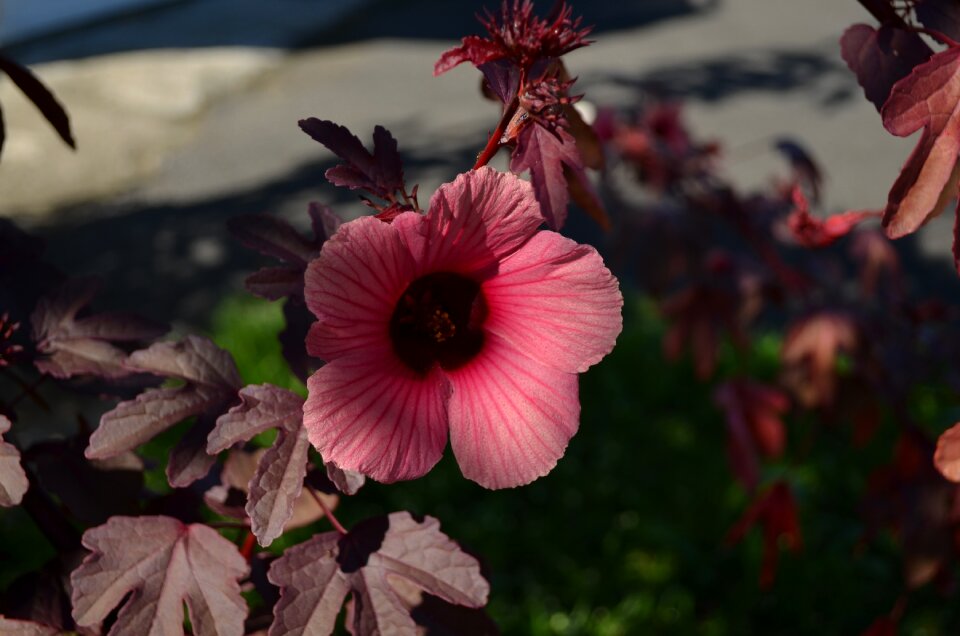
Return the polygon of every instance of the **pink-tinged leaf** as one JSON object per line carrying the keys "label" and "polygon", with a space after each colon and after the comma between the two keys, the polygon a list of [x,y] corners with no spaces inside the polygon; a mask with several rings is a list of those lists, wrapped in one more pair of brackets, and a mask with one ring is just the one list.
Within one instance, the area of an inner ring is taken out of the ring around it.
{"label": "pink-tinged leaf", "polygon": [[933,52],[918,34],[891,26],[882,26],[878,29],[865,24],[856,24],[846,30],[840,40],[841,55],[848,66],[855,74],[867,98],[880,111],[888,97],[895,83],[909,74],[914,67],[929,59]]}
{"label": "pink-tinged leaf", "polygon": [[122,402],[101,417],[100,425],[91,436],[85,454],[89,459],[105,459],[133,449],[164,430],[189,417],[196,416],[197,421],[172,450],[167,467],[168,480],[175,487],[182,487],[204,476],[216,460],[206,452],[207,439],[216,419],[235,402],[241,381],[232,356],[207,339],[189,335],[182,341],[157,343],[149,348],[131,354],[127,363],[139,370],[184,381],[183,387],[149,389],[130,401]]}
{"label": "pink-tinged leaf", "polygon": [[301,425],[288,430],[280,427],[276,442],[263,456],[250,483],[246,511],[251,520],[251,528],[261,546],[269,546],[283,531],[294,512],[294,505],[301,493],[307,469],[309,443],[305,428]]}
{"label": "pink-tinged leaf", "polygon": [[246,509],[252,523],[252,529],[262,546],[267,546],[283,532],[284,527],[294,514],[295,504],[300,496],[307,467],[309,443],[303,425],[303,399],[291,391],[270,385],[250,385],[240,391],[241,403],[219,418],[208,439],[207,449],[208,453],[216,453],[270,428],[278,428],[278,436],[273,446],[257,461],[255,471],[249,477],[249,496]]}
{"label": "pink-tinged leaf", "polygon": [[165,471],[169,484],[176,488],[183,488],[206,476],[216,462],[216,457],[206,453],[206,440],[213,427],[213,418],[201,415],[198,419],[170,451]]}
{"label": "pink-tinged leaf", "polygon": [[404,187],[402,165],[396,141],[388,131],[381,126],[376,126],[374,132],[374,152],[370,153],[355,135],[346,128],[329,121],[311,118],[298,121],[302,130],[346,162],[330,169],[326,173],[327,179],[335,185],[356,189],[364,189],[377,196],[385,198]]}
{"label": "pink-tinged leaf", "polygon": [[464,62],[469,61],[475,66],[479,67],[502,56],[500,48],[494,44],[478,36],[471,35],[463,38],[460,46],[452,48],[444,52],[435,64],[433,72],[434,76],[438,76]]}
{"label": "pink-tinged leaf", "polygon": [[284,636],[290,634],[330,634],[348,593],[352,594],[354,608],[349,617],[351,633],[374,635],[415,632],[416,626],[409,602],[409,585],[449,602],[469,607],[480,607],[486,604],[489,586],[480,573],[479,563],[439,530],[439,521],[430,517],[419,523],[406,511],[364,521],[342,537],[336,533],[322,534],[289,549],[271,565],[268,575],[270,581],[281,588],[281,597],[274,609],[275,621],[269,632],[270,636]]}
{"label": "pink-tinged leaf", "polygon": [[165,377],[182,379],[190,384],[214,388],[224,392],[234,393],[241,387],[242,382],[232,357],[228,352],[218,347],[209,339],[189,334],[181,341],[156,343],[147,349],[134,352],[130,355],[128,364],[138,370]]}
{"label": "pink-tinged leaf", "polygon": [[812,408],[831,405],[834,401],[838,382],[837,369],[837,358],[840,353],[854,354],[860,342],[859,328],[852,316],[841,312],[821,311],[793,322],[788,329],[781,352],[781,358],[784,366],[782,380],[784,385],[790,389],[799,403],[806,408]]}
{"label": "pink-tinged leaf", "polygon": [[960,148],[960,48],[951,48],[933,56],[926,62],[914,68],[911,74],[896,83],[881,111],[884,125],[888,131],[897,136],[907,136],[923,128],[922,136],[891,189],[883,221],[888,237],[897,238],[912,233],[930,218],[940,213],[948,202],[956,195],[958,176],[957,161]]}
{"label": "pink-tinged leaf", "polygon": [[39,370],[59,378],[67,378],[80,374],[93,374],[108,378],[116,378],[129,375],[132,371],[124,366],[127,356],[126,352],[115,346],[112,342],[134,342],[154,339],[167,331],[166,327],[130,314],[118,313],[103,313],[77,319],[77,313],[91,301],[99,286],[92,278],[68,280],[38,302],[31,319],[38,352],[44,354],[34,362]]}
{"label": "pink-tinged leaf", "polygon": [[[213,488],[207,493],[215,508],[227,510],[227,516],[238,518],[254,518],[245,510],[259,504],[251,504],[248,495],[258,486],[267,492],[268,481],[263,481],[262,474],[267,471],[277,469],[271,465],[281,455],[286,454],[285,449],[279,452],[275,450],[281,442],[278,437],[278,442],[270,449],[259,449],[253,453],[240,450],[229,451],[221,473],[221,486]],[[284,523],[280,524],[280,529],[289,529],[301,527],[312,523],[324,517],[323,507],[318,503],[317,498],[330,510],[335,510],[339,502],[339,496],[303,487],[292,500],[292,512]],[[255,513],[259,514],[264,528],[267,524],[267,512],[272,503]],[[274,493],[267,496],[287,497],[288,489],[278,494]],[[290,436],[286,436],[286,443],[290,442]]]}
{"label": "pink-tinged leaf", "polygon": [[248,573],[248,565],[235,546],[214,530],[201,524],[186,525],[171,517],[113,517],[106,524],[84,532],[83,545],[92,552],[71,575],[73,617],[80,627],[96,627],[119,605],[123,603],[108,636],[132,634],[161,634],[168,636],[183,634],[184,601],[188,611],[193,633],[197,636],[242,636],[247,608],[237,581]]}
{"label": "pink-tinged leaf", "polygon": [[773,584],[776,574],[779,549],[784,548],[796,553],[803,547],[796,502],[787,482],[779,481],[766,491],[761,493],[740,519],[730,530],[726,538],[726,544],[731,545],[742,540],[750,529],[757,525],[761,526],[763,534],[763,553],[760,577],[760,586],[767,589]]}
{"label": "pink-tinged leaf", "polygon": [[960,40],[960,5],[954,0],[917,0],[914,7],[917,19],[927,28],[935,30],[955,40]]}
{"label": "pink-tinged leaf", "polygon": [[0,506],[7,507],[19,505],[28,488],[29,483],[20,461],[20,454],[16,447],[2,440],[2,436],[10,429],[11,423],[9,419],[0,414]]}
{"label": "pink-tinged leaf", "polygon": [[365,483],[366,477],[362,474],[355,471],[341,469],[332,462],[327,462],[325,465],[328,478],[339,491],[347,495],[354,495]]}
{"label": "pink-tinged leaf", "polygon": [[582,176],[583,168],[575,141],[565,130],[557,129],[555,133],[540,125],[532,124],[524,128],[519,137],[517,146],[511,158],[510,167],[511,171],[518,174],[529,169],[536,199],[540,205],[542,214],[551,228],[557,230],[561,228],[566,218],[569,199],[567,180],[563,166],[567,166],[578,179]]}
{"label": "pink-tinged leaf", "polygon": [[776,388],[745,379],[726,381],[714,392],[714,402],[725,411],[728,435],[727,451],[733,472],[748,489],[754,489],[759,483],[759,470],[758,453],[771,457],[779,457],[783,453],[786,435],[782,417],[789,407],[789,400],[786,394]]}
{"label": "pink-tinged leaf", "polygon": [[213,455],[237,443],[247,441],[257,434],[272,428],[294,430],[300,426],[303,416],[303,398],[288,390],[268,384],[261,385],[249,385],[238,391],[242,401],[217,419],[216,425],[208,438],[207,451]]}
{"label": "pink-tinged leaf", "polygon": [[75,149],[76,145],[71,132],[69,118],[65,110],[50,90],[26,68],[0,55],[0,72],[6,74],[28,99],[35,105],[65,143]]}
{"label": "pink-tinged leaf", "polygon": [[794,207],[787,219],[787,225],[795,241],[803,247],[814,249],[827,247],[846,235],[863,221],[872,218],[878,218],[882,215],[882,211],[849,211],[831,216],[825,219],[816,218],[810,214],[809,205],[800,187],[795,185],[792,192]]}
{"label": "pink-tinged leaf", "polygon": [[938,440],[934,457],[934,464],[943,476],[953,482],[960,482],[960,424],[956,424],[941,435]]}
{"label": "pink-tinged leaf", "polygon": [[0,615],[0,634],[7,636],[57,636],[63,633],[60,629],[32,621],[10,619]]}
{"label": "pink-tinged leaf", "polygon": [[133,400],[122,402],[102,416],[99,427],[92,434],[85,455],[90,459],[106,459],[134,449],[168,428],[189,417],[202,413],[223,402],[222,394],[203,387],[184,387],[147,389]]}

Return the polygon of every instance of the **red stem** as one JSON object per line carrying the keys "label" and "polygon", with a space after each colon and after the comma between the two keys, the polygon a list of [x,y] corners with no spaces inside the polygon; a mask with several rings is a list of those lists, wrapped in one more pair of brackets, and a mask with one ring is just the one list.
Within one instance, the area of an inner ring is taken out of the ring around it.
{"label": "red stem", "polygon": [[479,154],[473,169],[476,170],[488,163],[496,153],[500,146],[500,140],[504,132],[519,104],[518,98],[515,97],[509,105],[505,108],[501,118],[496,128],[489,138],[487,143],[483,150]]}
{"label": "red stem", "polygon": [[324,512],[324,514],[331,524],[339,534],[344,535],[348,532],[346,529],[333,514],[331,510],[317,493],[311,488],[307,488],[307,490]]}
{"label": "red stem", "polygon": [[249,530],[247,530],[240,550],[242,556],[248,561],[252,558],[255,545],[255,535]]}

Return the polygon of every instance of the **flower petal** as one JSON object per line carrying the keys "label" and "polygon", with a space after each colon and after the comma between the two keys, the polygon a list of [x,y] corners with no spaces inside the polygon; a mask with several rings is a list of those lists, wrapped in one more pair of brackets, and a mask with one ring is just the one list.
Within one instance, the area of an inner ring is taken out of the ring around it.
{"label": "flower petal", "polygon": [[308,265],[305,275],[305,297],[308,307],[319,320],[311,328],[307,338],[307,350],[327,362],[350,352],[389,344],[389,321],[398,300],[414,277],[414,262],[393,226],[372,217],[362,217],[343,225],[324,245],[319,256]]}
{"label": "flower petal", "polygon": [[513,487],[528,483],[548,473],[563,454],[569,440],[579,427],[578,375],[555,370],[524,355],[496,335],[490,334],[477,358],[461,368],[446,373],[454,389],[448,405],[451,444],[464,476],[490,489]]}
{"label": "flower petal", "polygon": [[309,396],[304,405],[304,422],[310,440],[326,462],[332,462],[342,469],[357,471],[383,483],[417,478],[427,473],[441,457],[447,439],[447,417],[446,402],[451,388],[437,368],[424,377],[410,370],[399,361],[388,346],[338,358],[322,367],[307,380]]}
{"label": "flower petal", "polygon": [[482,288],[489,311],[483,330],[500,335],[524,354],[556,369],[568,372],[582,372],[611,352],[622,327],[621,312],[623,301],[617,281],[604,265],[600,256],[593,247],[581,245],[552,231],[542,231],[501,264],[498,275],[484,282]]}
{"label": "flower petal", "polygon": [[485,167],[459,175],[452,183],[441,185],[431,199],[429,211],[424,218],[411,213],[399,216],[393,224],[406,243],[418,266],[418,275],[440,271],[446,271],[484,278],[496,272],[497,262],[516,250],[533,235],[543,220],[530,184],[511,174]]}

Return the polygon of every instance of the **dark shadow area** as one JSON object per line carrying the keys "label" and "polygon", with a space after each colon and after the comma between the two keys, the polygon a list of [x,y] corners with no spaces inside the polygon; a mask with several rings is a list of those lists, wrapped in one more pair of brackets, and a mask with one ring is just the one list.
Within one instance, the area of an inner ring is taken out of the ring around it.
{"label": "dark shadow area", "polygon": [[[485,7],[499,7],[499,2],[475,0],[449,2],[442,0],[269,0],[186,0],[73,27],[6,47],[5,52],[21,63],[29,64],[144,49],[222,46],[252,46],[294,49],[326,46],[376,38],[396,38],[452,40],[480,31],[474,15]],[[631,2],[602,0],[576,5],[576,12],[599,33],[642,26],[708,9],[718,4],[720,0],[635,0]],[[542,0],[538,5],[541,13],[547,13],[551,3]]]}
{"label": "dark shadow area", "polygon": [[618,86],[633,90],[640,94],[651,94],[674,99],[695,99],[707,102],[720,101],[747,90],[777,92],[801,89],[809,90],[831,76],[837,80],[824,95],[818,95],[823,105],[832,105],[859,95],[856,80],[847,68],[822,53],[802,50],[764,50],[756,53],[710,58],[660,68],[641,75],[616,73],[604,75],[596,74],[590,78],[589,84]]}

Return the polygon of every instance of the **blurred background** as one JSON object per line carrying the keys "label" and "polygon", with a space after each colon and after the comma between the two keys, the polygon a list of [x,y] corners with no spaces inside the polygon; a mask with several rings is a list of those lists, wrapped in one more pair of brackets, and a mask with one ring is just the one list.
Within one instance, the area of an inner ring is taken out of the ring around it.
{"label": "blurred background", "polygon": [[[484,2],[433,0],[0,0],[0,45],[6,55],[30,67],[56,94],[70,115],[78,150],[67,150],[35,109],[4,79],[0,84],[7,138],[0,166],[0,214],[47,241],[47,260],[71,274],[98,274],[105,282],[98,309],[132,309],[175,325],[176,330],[207,332],[236,355],[246,381],[300,386],[284,372],[274,335],[283,326],[279,307],[244,294],[242,280],[261,261],[226,234],[225,220],[238,214],[270,213],[307,228],[306,203],[320,200],[348,218],[367,211],[350,192],[327,185],[322,175],[335,158],[297,129],[297,119],[314,116],[345,125],[367,143],[376,123],[386,126],[398,139],[408,183],[420,183],[421,199],[469,167],[498,119],[497,106],[479,95],[479,74],[467,64],[435,79],[432,63],[462,36],[480,32],[474,16]],[[463,481],[449,453],[439,469],[423,480],[388,488],[373,485],[342,507],[345,522],[400,508],[439,517],[446,531],[487,560],[494,589],[491,612],[506,634],[856,634],[893,605],[900,588],[899,562],[894,555],[857,555],[856,497],[872,457],[842,473],[831,453],[805,477],[810,492],[830,492],[814,526],[804,525],[807,555],[785,556],[775,587],[761,591],[757,580],[762,544],[753,536],[741,550],[724,547],[723,537],[748,503],[726,466],[722,417],[688,365],[667,366],[660,357],[663,324],[643,297],[628,291],[627,327],[614,355],[582,378],[583,424],[565,459],[551,475],[522,490],[490,493]],[[695,136],[722,144],[726,174],[742,189],[765,187],[788,166],[772,146],[779,137],[797,138],[820,163],[826,178],[823,199],[826,212],[880,207],[914,141],[890,137],[839,56],[838,38],[848,25],[871,19],[855,0],[592,0],[572,3],[593,31],[594,43],[565,57],[578,89],[592,105],[629,106],[649,92],[681,101]],[[950,219],[942,219],[902,244],[915,268],[949,295],[959,291],[949,261]],[[907,634],[946,634],[960,619],[932,595],[915,603]],[[604,249],[610,238],[575,212],[566,233]],[[761,339],[749,362],[762,373],[776,368],[780,342]]]}

